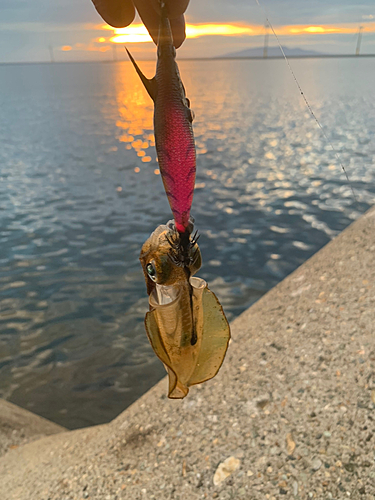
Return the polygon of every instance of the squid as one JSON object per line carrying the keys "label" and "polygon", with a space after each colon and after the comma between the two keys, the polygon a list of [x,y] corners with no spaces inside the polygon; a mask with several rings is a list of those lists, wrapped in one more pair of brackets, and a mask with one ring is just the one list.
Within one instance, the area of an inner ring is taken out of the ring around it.
{"label": "squid", "polygon": [[204,280],[194,276],[201,266],[202,261],[199,247],[195,239],[190,237],[189,252],[189,263],[186,267],[179,265],[178,257],[179,247],[179,237],[173,220],[165,225],[159,225],[142,246],[140,260],[145,277],[150,309],[145,318],[145,327],[152,348],[167,370],[169,381],[168,397],[172,399],[182,399],[188,394],[190,386],[204,382],[214,377],[222,366],[230,338],[230,328],[221,305],[216,296],[208,287]]}

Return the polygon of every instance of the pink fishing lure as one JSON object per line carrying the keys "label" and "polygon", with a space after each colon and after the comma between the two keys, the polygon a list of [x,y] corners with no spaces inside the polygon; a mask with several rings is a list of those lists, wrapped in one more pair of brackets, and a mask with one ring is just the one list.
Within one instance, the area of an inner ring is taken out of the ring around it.
{"label": "pink fishing lure", "polygon": [[129,52],[127,51],[132,62],[146,89],[154,102],[154,126],[156,147],[160,170],[164,186],[174,218],[177,231],[181,234],[185,233],[189,226],[189,220],[194,191],[196,168],[196,159],[195,146],[192,125],[193,115],[179,74],[170,26],[165,7],[162,7],[157,53],[158,57],[155,77],[149,80],[145,77]]}

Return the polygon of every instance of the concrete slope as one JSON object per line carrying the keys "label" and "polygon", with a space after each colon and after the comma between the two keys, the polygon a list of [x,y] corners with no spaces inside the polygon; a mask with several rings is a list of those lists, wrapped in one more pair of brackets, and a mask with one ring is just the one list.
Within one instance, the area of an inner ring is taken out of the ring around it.
{"label": "concrete slope", "polygon": [[52,422],[29,411],[21,408],[7,401],[0,399],[0,457],[9,450],[14,449],[19,446],[47,435],[50,435],[65,431],[65,428]]}
{"label": "concrete slope", "polygon": [[227,500],[296,498],[305,499],[375,499],[375,336],[375,210],[371,210],[256,303],[232,323],[233,338],[226,361],[216,379],[193,389],[184,401],[171,401],[166,398],[166,380],[162,381],[109,424],[50,436],[8,452],[0,461],[0,496],[1,500],[130,499],[218,499]]}

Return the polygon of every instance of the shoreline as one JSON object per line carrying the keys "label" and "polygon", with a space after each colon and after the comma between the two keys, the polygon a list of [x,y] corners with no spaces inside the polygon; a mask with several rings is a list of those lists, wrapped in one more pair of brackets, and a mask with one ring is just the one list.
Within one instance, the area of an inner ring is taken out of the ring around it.
{"label": "shoreline", "polygon": [[[115,60],[108,59],[98,60],[87,60],[65,61],[28,61],[0,62],[0,66],[15,65],[37,65],[82,64],[115,63],[130,62],[127,58],[119,59]],[[177,62],[186,61],[205,61],[228,60],[275,60],[279,59],[284,60],[284,55],[276,56],[269,56],[265,57],[261,56],[240,56],[236,57],[223,55],[223,56],[192,58],[179,58]],[[288,55],[286,59],[312,59],[347,58],[371,58],[375,57],[375,54],[325,54],[321,55]],[[138,59],[141,61],[155,62],[155,59]]]}
{"label": "shoreline", "polygon": [[372,208],[260,299],[231,323],[232,339],[223,367],[213,380],[192,388],[186,399],[173,401],[166,399],[166,377],[157,384],[110,423],[71,431],[63,431],[40,439],[30,431],[28,438],[37,440],[24,445],[11,445],[0,461],[0,499],[5,500],[117,499],[206,499],[235,500],[290,498],[358,498],[369,500],[375,498],[375,462],[373,453],[375,418],[375,209]]}

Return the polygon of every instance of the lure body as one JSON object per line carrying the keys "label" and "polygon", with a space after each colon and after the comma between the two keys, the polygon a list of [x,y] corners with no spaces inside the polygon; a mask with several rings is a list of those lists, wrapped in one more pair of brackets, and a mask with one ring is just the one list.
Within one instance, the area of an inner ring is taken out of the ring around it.
{"label": "lure body", "polygon": [[160,171],[167,196],[175,221],[177,231],[181,234],[187,231],[194,190],[196,169],[196,156],[192,125],[193,116],[179,73],[178,67],[175,59],[176,53],[173,43],[169,20],[164,7],[162,7],[157,53],[158,57],[156,73],[155,77],[150,80],[145,77],[128,51],[129,56],[146,89],[154,102],[154,121],[155,141]]}

